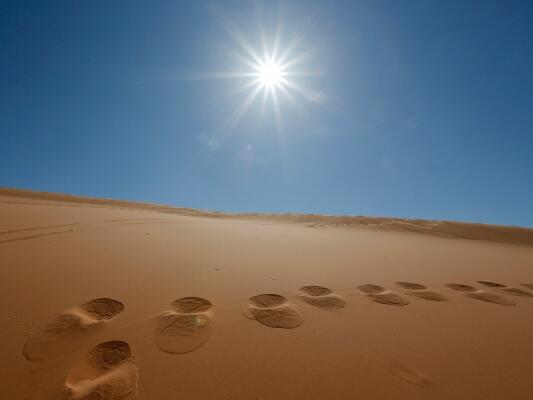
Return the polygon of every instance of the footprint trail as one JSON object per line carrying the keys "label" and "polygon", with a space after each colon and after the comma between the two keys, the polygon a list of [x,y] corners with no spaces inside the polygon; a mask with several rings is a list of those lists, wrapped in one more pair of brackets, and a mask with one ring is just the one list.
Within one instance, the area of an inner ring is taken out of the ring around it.
{"label": "footprint trail", "polygon": [[465,294],[468,297],[482,301],[506,306],[515,305],[515,303],[495,293],[476,289],[475,287],[468,285],[456,283],[449,283],[445,285],[451,289]]}

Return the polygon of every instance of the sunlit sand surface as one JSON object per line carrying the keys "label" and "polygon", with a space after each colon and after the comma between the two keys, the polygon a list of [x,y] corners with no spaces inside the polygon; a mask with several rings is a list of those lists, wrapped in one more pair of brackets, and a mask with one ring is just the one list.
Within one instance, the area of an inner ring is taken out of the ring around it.
{"label": "sunlit sand surface", "polygon": [[313,215],[233,215],[148,204],[2,189],[0,193],[0,327],[2,399],[142,399],[437,399],[530,399],[533,391],[533,231],[521,228],[455,223],[360,217],[332,217]]}

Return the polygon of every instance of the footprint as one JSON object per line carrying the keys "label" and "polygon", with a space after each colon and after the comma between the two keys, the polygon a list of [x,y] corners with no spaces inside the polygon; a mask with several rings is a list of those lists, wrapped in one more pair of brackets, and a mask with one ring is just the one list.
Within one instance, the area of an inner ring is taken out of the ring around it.
{"label": "footprint", "polygon": [[299,326],[303,323],[303,319],[298,309],[287,301],[286,297],[276,294],[260,294],[249,299],[249,304],[244,314],[249,318],[254,319],[263,325],[273,328],[293,329]]}
{"label": "footprint", "polygon": [[533,294],[522,289],[513,287],[506,287],[501,289],[504,292],[508,294],[513,295],[525,297],[533,297]]}
{"label": "footprint", "polygon": [[123,341],[107,341],[99,344],[89,351],[84,361],[78,366],[72,368],[67,375],[65,384],[69,399],[98,400],[133,400],[137,398],[138,378],[138,369],[129,345]]}
{"label": "footprint", "polygon": [[301,293],[300,298],[309,304],[320,308],[329,309],[340,308],[344,308],[346,304],[345,300],[344,300],[334,293],[331,289],[320,286],[313,285],[309,286],[304,286],[300,288]]}
{"label": "footprint", "polygon": [[475,299],[496,304],[503,305],[515,305],[515,303],[495,293],[479,290],[472,286],[468,285],[453,283],[449,283],[445,285],[453,290],[465,293],[466,296]]}
{"label": "footprint", "polygon": [[212,312],[213,305],[209,300],[198,297],[183,297],[171,303],[171,310],[166,311],[157,318],[155,332],[155,342],[159,349],[165,352],[173,354],[185,354],[193,351],[204,345],[212,335],[214,322]]}
{"label": "footprint", "polygon": [[416,283],[410,282],[405,282],[396,282],[397,285],[406,290],[407,294],[421,298],[425,300],[434,301],[447,301],[448,299],[446,296],[434,290],[429,289],[424,285]]}
{"label": "footprint", "polygon": [[120,302],[116,300],[108,298],[97,298],[66,311],[58,316],[41,331],[39,331],[32,335],[24,345],[22,353],[28,360],[33,361],[41,360],[56,355],[70,352],[78,348],[81,341],[87,337],[89,333],[94,330],[103,323],[112,319],[124,310],[124,305]]}
{"label": "footprint", "polygon": [[510,287],[499,283],[488,281],[479,281],[477,282],[481,284],[488,287],[495,288],[504,292],[508,294],[513,295],[525,297],[533,297],[533,294],[522,289],[514,287]]}
{"label": "footprint", "polygon": [[405,299],[401,296],[396,293],[391,291],[387,291],[384,287],[378,285],[372,284],[364,284],[357,287],[363,292],[366,296],[370,298],[374,301],[383,304],[389,305],[404,306],[409,304],[409,301]]}
{"label": "footprint", "polygon": [[410,384],[421,386],[426,386],[432,383],[425,374],[420,371],[416,369],[411,368],[402,364],[396,363],[390,366],[390,372],[402,380]]}
{"label": "footprint", "polygon": [[489,292],[485,292],[480,290],[472,293],[467,293],[467,296],[479,300],[497,304],[504,305],[515,305],[515,303],[514,302],[504,298],[494,293]]}

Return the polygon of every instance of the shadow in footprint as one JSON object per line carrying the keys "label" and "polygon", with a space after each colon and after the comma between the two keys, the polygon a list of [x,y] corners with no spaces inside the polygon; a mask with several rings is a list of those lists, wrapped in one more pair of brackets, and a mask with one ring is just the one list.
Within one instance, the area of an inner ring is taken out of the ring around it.
{"label": "shadow in footprint", "polygon": [[479,283],[485,286],[493,288],[502,288],[506,286],[504,285],[499,283],[488,281],[476,281]]}
{"label": "shadow in footprint", "polygon": [[424,285],[412,282],[399,281],[401,282],[396,282],[397,285],[404,289],[409,290],[423,290],[428,288]]}
{"label": "shadow in footprint", "polygon": [[533,297],[533,294],[522,289],[521,288],[511,287],[499,283],[488,281],[476,281],[479,283],[485,286],[489,287],[494,288],[508,294],[517,296],[526,297]]}
{"label": "shadow in footprint", "polygon": [[405,293],[414,296],[418,297],[425,300],[432,301],[447,301],[448,299],[446,296],[434,290],[428,288],[424,285],[416,283],[410,282],[406,282],[400,281],[402,282],[396,282],[397,285],[404,289],[405,289]]}
{"label": "shadow in footprint", "polygon": [[477,289],[474,287],[469,285],[454,283],[449,283],[444,286],[446,286],[451,289],[456,291],[463,292],[475,292]]}
{"label": "shadow in footprint", "polygon": [[368,297],[375,302],[387,305],[404,306],[409,304],[409,301],[404,298],[396,293],[388,290],[381,286],[373,284],[364,284],[357,287]]}
{"label": "shadow in footprint", "polygon": [[301,293],[299,296],[302,300],[313,306],[325,309],[337,309],[346,307],[346,302],[341,297],[337,295],[330,289],[325,287],[314,285],[304,286],[300,288]]}
{"label": "shadow in footprint", "polygon": [[495,293],[476,289],[475,287],[469,285],[454,283],[449,283],[444,285],[453,290],[464,293],[468,297],[482,301],[491,303],[496,304],[509,306],[510,305],[515,305],[515,303]]}
{"label": "shadow in footprint", "polygon": [[23,347],[23,354],[28,360],[33,361],[42,360],[48,357],[71,352],[79,347],[80,342],[99,326],[103,323],[112,319],[124,310],[124,305],[120,302],[116,300],[108,298],[98,298],[87,302],[77,307],[71,309],[58,316],[41,331],[37,332],[30,337]]}
{"label": "shadow in footprint", "polygon": [[265,326],[273,328],[293,329],[299,326],[303,323],[303,319],[301,313],[296,307],[289,303],[285,297],[277,294],[260,294],[249,299],[248,305],[244,313],[248,318],[253,319]]}
{"label": "shadow in footprint", "polygon": [[193,351],[201,347],[208,341],[212,334],[214,322],[212,312],[212,303],[208,300],[198,297],[184,297],[171,303],[171,309],[159,315],[156,321],[155,336],[155,342],[159,349],[165,352],[173,354],[185,354]]}
{"label": "shadow in footprint", "polygon": [[138,382],[138,369],[128,343],[121,341],[110,341],[99,344],[89,351],[85,360],[77,366],[72,368],[68,373],[65,382],[66,389],[70,399],[103,400],[133,400],[137,398]]}

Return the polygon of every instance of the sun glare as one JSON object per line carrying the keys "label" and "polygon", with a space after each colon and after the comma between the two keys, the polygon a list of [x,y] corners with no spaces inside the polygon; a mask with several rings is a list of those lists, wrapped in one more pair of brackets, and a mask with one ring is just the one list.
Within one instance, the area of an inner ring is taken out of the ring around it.
{"label": "sun glare", "polygon": [[270,36],[260,29],[261,40],[256,48],[235,26],[227,24],[226,29],[238,46],[235,50],[231,49],[227,52],[237,60],[235,71],[215,72],[194,79],[238,79],[242,81],[236,89],[235,93],[246,93],[241,101],[220,128],[218,132],[226,132],[236,125],[241,117],[256,101],[261,104],[259,109],[261,117],[273,114],[278,132],[281,132],[281,119],[282,109],[287,106],[282,103],[286,100],[294,107],[302,108],[298,101],[298,96],[310,103],[321,104],[325,101],[325,94],[305,86],[302,81],[309,81],[308,77],[318,75],[315,69],[310,69],[306,64],[310,56],[310,52],[303,52],[299,49],[304,37],[303,32],[282,43],[282,24],[280,20],[274,33]]}
{"label": "sun glare", "polygon": [[274,60],[267,60],[260,63],[258,67],[258,78],[261,85],[268,88],[274,88],[280,86],[282,82],[283,75],[282,68],[279,63]]}

